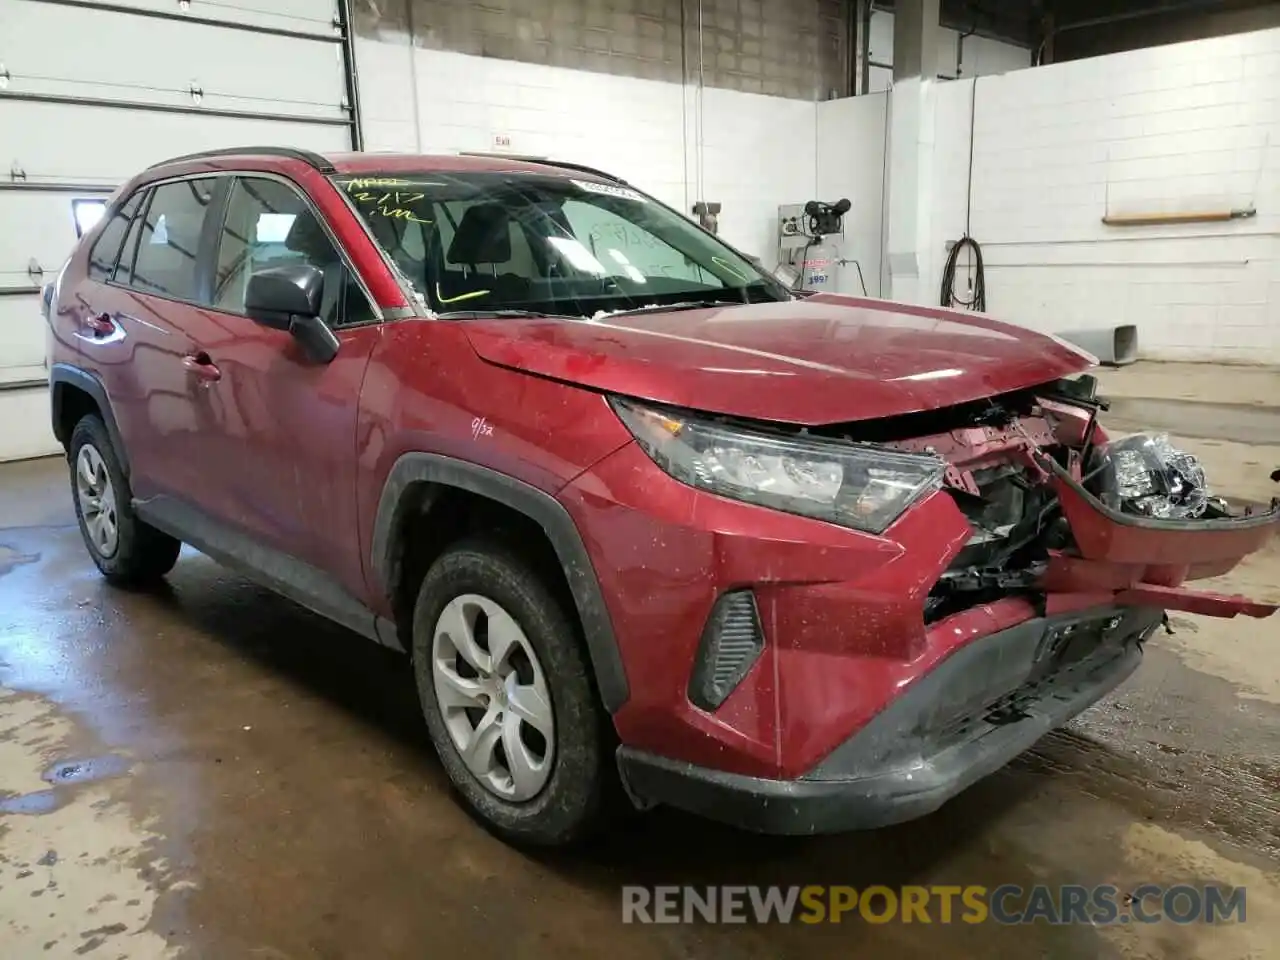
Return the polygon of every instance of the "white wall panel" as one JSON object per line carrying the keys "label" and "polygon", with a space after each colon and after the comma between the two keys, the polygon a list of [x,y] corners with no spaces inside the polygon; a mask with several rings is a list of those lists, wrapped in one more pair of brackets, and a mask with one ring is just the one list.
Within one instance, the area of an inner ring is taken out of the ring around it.
{"label": "white wall panel", "polygon": [[[495,136],[510,138],[509,152],[551,157],[598,166],[634,181],[670,204],[684,205],[681,87],[672,84],[416,48],[418,122],[424,152],[493,151]],[[413,102],[412,88],[401,95]]]}
{"label": "white wall panel", "polygon": [[[971,231],[984,247],[989,309],[996,315],[1037,330],[1055,331],[1137,324],[1142,354],[1156,358],[1280,363],[1280,29],[1208,39],[1013,72],[977,81]],[[920,198],[930,209],[930,230],[919,238],[924,298],[935,299],[946,244],[964,232],[972,85],[963,82],[934,84],[929,96],[933,115],[920,140],[927,145],[932,176]],[[1105,214],[1170,213],[1255,208],[1257,216],[1226,222],[1117,228],[1101,222]]]}
{"label": "white wall panel", "polygon": [[187,106],[193,105],[191,86],[201,89],[201,107],[341,118],[345,90],[341,67],[341,47],[337,44],[231,29],[22,0],[8,0],[0,6],[0,60],[9,72],[8,92],[103,98]]}
{"label": "white wall panel", "polygon": [[893,61],[893,42],[894,20],[893,14],[885,11],[874,11],[871,16],[868,41],[869,57],[870,62],[892,67]]}
{"label": "white wall panel", "polygon": [[772,266],[776,258],[775,221],[777,204],[813,199],[815,185],[814,103],[710,88],[701,92],[682,85],[416,48],[403,44],[363,40],[357,42],[366,146],[371,151],[399,150],[444,153],[494,150],[497,137],[506,138],[505,151],[593,165],[627,179],[687,215],[692,202],[700,197],[722,203],[721,235]]}
{"label": "white wall panel", "polygon": [[995,75],[1031,67],[1031,49],[1001,42],[978,36],[970,36],[963,39],[960,44],[960,77],[966,77]]}
{"label": "white wall panel", "polygon": [[[32,281],[27,273],[28,264],[34,259],[50,274],[64,259],[76,240],[71,207],[71,196],[66,194],[0,191],[0,288],[30,285]],[[4,348],[0,347],[0,358]]]}
{"label": "white wall panel", "polygon": [[50,422],[51,415],[49,391],[45,389],[31,390],[0,390],[0,452],[4,459],[23,459],[59,453],[60,449],[52,433]]}
{"label": "white wall panel", "polygon": [[[845,236],[841,251],[844,258],[857,260],[861,266],[868,293],[873,296],[882,296],[883,211],[886,152],[888,95],[884,93],[822,102],[817,105],[817,194],[828,203],[847,196],[853,206],[845,218]],[[862,291],[856,268],[850,264],[840,269],[835,292],[860,295]]]}
{"label": "white wall panel", "polygon": [[87,0],[87,5],[98,5],[182,15],[192,19],[199,18],[277,29],[283,29],[324,34],[336,32],[333,23],[337,12],[335,0],[198,0],[189,4],[185,12],[176,0]]}
{"label": "white wall panel", "polygon": [[704,161],[702,197],[723,203],[719,230],[726,240],[762,259],[767,270],[777,264],[777,207],[783,203],[805,202],[817,198],[815,120],[817,105],[813,102],[743,93],[721,89],[705,90],[702,137]]}
{"label": "white wall panel", "polygon": [[151,163],[188,152],[244,144],[268,143],[331,151],[349,149],[347,127],[155,112],[107,107],[88,107],[0,100],[0,175],[6,174],[13,162],[21,166],[29,180],[118,184]]}
{"label": "white wall panel", "polygon": [[45,376],[46,328],[40,314],[40,299],[38,295],[0,296],[0,388],[3,384],[41,379]]}

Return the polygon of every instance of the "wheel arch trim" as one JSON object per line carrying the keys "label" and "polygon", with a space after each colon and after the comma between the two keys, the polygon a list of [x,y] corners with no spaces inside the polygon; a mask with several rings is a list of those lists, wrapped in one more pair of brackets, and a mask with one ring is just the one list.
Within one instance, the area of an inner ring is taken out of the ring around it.
{"label": "wheel arch trim", "polygon": [[390,469],[379,500],[371,544],[371,571],[377,587],[386,596],[392,595],[396,560],[395,532],[400,528],[407,512],[418,504],[410,492],[418,484],[429,484],[460,489],[495,501],[530,518],[544,531],[560,562],[575,604],[602,703],[611,714],[623,707],[629,696],[629,687],[612,624],[592,561],[573,519],[564,505],[545,491],[487,467],[436,454],[412,452],[402,455]]}
{"label": "wheel arch trim", "polygon": [[69,442],[70,433],[61,429],[63,403],[65,396],[65,387],[73,387],[82,391],[91,397],[98,406],[122,470],[127,479],[130,475],[130,465],[128,455],[105,386],[96,374],[66,362],[58,362],[51,365],[49,377],[52,427],[55,438],[64,446]]}

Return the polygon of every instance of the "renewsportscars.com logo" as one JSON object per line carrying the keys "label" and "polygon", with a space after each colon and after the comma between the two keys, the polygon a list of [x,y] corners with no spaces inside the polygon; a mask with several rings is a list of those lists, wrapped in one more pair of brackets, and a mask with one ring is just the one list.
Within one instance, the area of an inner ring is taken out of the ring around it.
{"label": "renewsportscars.com logo", "polygon": [[1099,925],[1170,922],[1176,924],[1246,922],[1246,888],[1221,885],[1160,885],[1147,883],[1125,890],[1113,885],[1015,886],[871,886],[861,889],[850,886],[623,886],[622,891],[622,919],[624,923],[695,923],[815,924],[848,922],[949,924],[953,923],[1018,925],[1031,923]]}

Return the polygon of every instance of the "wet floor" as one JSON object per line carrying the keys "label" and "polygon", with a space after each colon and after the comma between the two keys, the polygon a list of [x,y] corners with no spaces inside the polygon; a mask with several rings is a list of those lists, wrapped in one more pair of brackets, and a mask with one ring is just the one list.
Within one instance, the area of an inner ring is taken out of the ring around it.
{"label": "wet floor", "polygon": [[[61,462],[0,466],[0,957],[418,958],[440,956],[679,958],[851,957],[1274,958],[1280,938],[1280,621],[1216,621],[1179,616],[1174,637],[1157,637],[1135,679],[1075,723],[925,820],[874,833],[808,840],[754,837],[667,811],[639,817],[587,850],[531,857],[488,837],[453,803],[417,712],[410,676],[400,659],[220,569],[197,554],[185,554],[165,588],[145,595],[120,592],[102,584],[78,540]],[[1114,884],[1124,892],[1144,883],[1233,884],[1247,889],[1247,922],[1218,926],[876,925],[853,918],[840,925],[622,925],[620,888],[625,884],[982,884]],[[1280,431],[1258,435],[1248,426],[1212,435],[1245,437],[1201,450],[1222,493],[1255,489],[1252,462],[1280,467]],[[1280,600],[1280,544],[1274,544],[1219,586]],[[1176,428],[1181,410],[1155,403],[1143,412],[1155,425]]]}

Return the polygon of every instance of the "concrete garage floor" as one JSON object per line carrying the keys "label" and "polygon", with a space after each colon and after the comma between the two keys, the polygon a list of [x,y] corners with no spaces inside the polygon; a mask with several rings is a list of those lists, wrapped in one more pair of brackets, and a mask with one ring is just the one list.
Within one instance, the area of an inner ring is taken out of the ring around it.
{"label": "concrete garage floor", "polygon": [[[1280,937],[1280,621],[1176,619],[1177,635],[1155,639],[1139,674],[1108,701],[925,821],[875,833],[808,840],[757,838],[666,811],[644,817],[585,852],[532,858],[508,849],[475,826],[451,800],[417,712],[410,676],[397,658],[193,555],[185,556],[162,593],[131,596],[101,583],[79,541],[61,460],[0,467],[0,957],[282,958],[475,956],[660,958],[711,957],[1123,957],[1230,958],[1274,956]],[[856,917],[839,926],[621,926],[619,888],[623,884],[1087,884],[1215,882],[1247,886],[1248,921],[1226,926],[1015,927],[867,924]],[[1107,391],[1120,398],[1110,421],[1118,431],[1153,425],[1171,429],[1202,455],[1220,492],[1251,501],[1270,497],[1269,472],[1280,465],[1280,408],[1280,372],[1141,364],[1105,375]],[[1280,542],[1223,580],[1222,587],[1280,600]]]}

